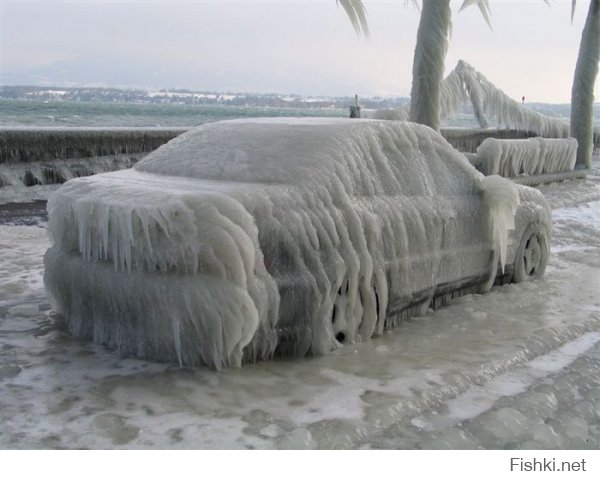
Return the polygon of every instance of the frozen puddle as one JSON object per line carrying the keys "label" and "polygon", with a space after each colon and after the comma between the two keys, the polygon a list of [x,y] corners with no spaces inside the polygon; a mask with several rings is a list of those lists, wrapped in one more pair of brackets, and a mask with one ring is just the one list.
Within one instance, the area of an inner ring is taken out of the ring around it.
{"label": "frozen puddle", "polygon": [[449,411],[447,415],[432,415],[428,417],[421,416],[413,418],[411,421],[415,426],[433,431],[436,430],[440,431],[468,419],[474,418],[493,407],[496,402],[502,397],[514,396],[524,392],[536,382],[546,377],[559,372],[579,358],[584,353],[594,347],[600,340],[600,332],[590,332],[545,355],[537,357],[515,371],[500,375],[484,385],[471,387],[466,391],[448,402],[447,407]]}

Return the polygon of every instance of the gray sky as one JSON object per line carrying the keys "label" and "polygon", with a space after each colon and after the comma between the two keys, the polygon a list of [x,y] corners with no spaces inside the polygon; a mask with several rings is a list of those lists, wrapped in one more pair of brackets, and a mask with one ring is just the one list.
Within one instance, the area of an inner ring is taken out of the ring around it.
{"label": "gray sky", "polygon": [[[334,0],[290,1],[113,1],[55,1],[1,0],[1,62],[3,84],[130,86],[156,88],[180,87],[205,90],[298,93],[308,95],[409,95],[413,54],[419,14],[410,1],[365,1],[371,32],[370,39],[357,38],[344,12]],[[572,79],[581,35],[589,1],[579,0],[573,24],[570,20],[570,0],[550,0],[550,8],[540,0],[491,0],[493,32],[486,24],[477,8],[471,7],[459,13],[460,1],[453,2],[453,33],[446,61],[446,73],[462,58],[470,63],[496,85],[514,98],[526,97],[528,101],[569,102]],[[600,90],[597,82],[594,96],[600,99]]]}

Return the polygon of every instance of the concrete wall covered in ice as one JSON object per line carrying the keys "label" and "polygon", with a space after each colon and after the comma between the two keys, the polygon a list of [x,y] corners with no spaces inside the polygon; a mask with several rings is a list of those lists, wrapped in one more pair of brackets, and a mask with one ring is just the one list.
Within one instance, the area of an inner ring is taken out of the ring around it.
{"label": "concrete wall covered in ice", "polygon": [[4,128],[0,130],[0,164],[15,163],[49,161],[57,159],[66,159],[100,157],[153,151],[160,146],[185,131],[185,129],[135,128],[122,128],[116,129],[104,128]]}
{"label": "concrete wall covered in ice", "polygon": [[20,128],[0,128],[0,187],[13,186],[13,187],[58,184],[73,178],[129,168],[146,155],[185,131],[187,129],[147,128],[50,128],[22,127]]}

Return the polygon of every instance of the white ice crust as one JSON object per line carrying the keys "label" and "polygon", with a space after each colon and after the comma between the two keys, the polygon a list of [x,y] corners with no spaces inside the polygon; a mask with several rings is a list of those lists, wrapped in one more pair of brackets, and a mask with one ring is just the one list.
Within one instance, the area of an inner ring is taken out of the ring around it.
{"label": "white ice crust", "polygon": [[532,175],[567,172],[573,170],[576,160],[577,142],[574,138],[560,139],[547,139],[536,137],[528,139],[508,140],[501,140],[493,138],[486,138],[479,147],[474,158],[480,171],[486,175],[499,175],[505,177],[515,177],[523,175]]}
{"label": "white ice crust", "polygon": [[201,363],[219,367],[270,357],[278,347],[298,355],[328,353],[340,344],[361,341],[384,331],[386,312],[418,300],[428,306],[437,285],[489,274],[491,249],[495,249],[504,264],[509,231],[519,197],[517,187],[502,178],[485,178],[438,134],[427,127],[411,123],[344,119],[258,119],[207,124],[184,134],[147,156],[132,169],[68,181],[49,201],[49,230],[54,246],[47,252],[45,281],[50,294],[74,334],[117,348],[126,354],[193,365]]}

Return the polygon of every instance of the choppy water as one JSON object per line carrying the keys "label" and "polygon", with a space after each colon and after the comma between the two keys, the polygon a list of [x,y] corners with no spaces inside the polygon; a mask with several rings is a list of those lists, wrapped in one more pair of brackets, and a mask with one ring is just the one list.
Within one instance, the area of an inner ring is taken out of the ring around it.
{"label": "choppy water", "polygon": [[57,101],[49,102],[0,99],[0,126],[89,127],[185,127],[196,126],[207,122],[237,118],[263,117],[267,116],[276,117],[310,116],[327,117],[348,117],[348,111],[344,109],[288,108],[191,105],[78,102],[65,102]]}
{"label": "choppy water", "polygon": [[[154,104],[83,102],[19,100],[0,99],[0,126],[67,127],[189,127],[208,122],[228,119],[272,116],[276,117],[289,116],[347,117],[349,113],[348,109],[341,108],[292,108],[215,105]],[[472,113],[460,113],[445,119],[442,124],[449,127],[479,127]],[[532,104],[530,108],[550,116],[568,116],[568,108],[562,105]],[[600,109],[597,103],[593,112],[596,124],[600,123]]]}
{"label": "choppy water", "polygon": [[594,173],[585,180],[569,181],[540,188],[553,205],[553,251],[545,278],[538,282],[498,287],[486,295],[470,295],[454,301],[453,305],[406,322],[382,337],[360,345],[349,345],[333,356],[289,361],[273,361],[217,372],[206,369],[188,369],[120,357],[113,352],[69,337],[59,329],[42,285],[42,257],[48,244],[44,228],[33,226],[0,226],[2,258],[0,265],[0,364],[2,401],[0,443],[3,448],[443,448],[600,449],[600,203],[600,164],[596,161]]}

